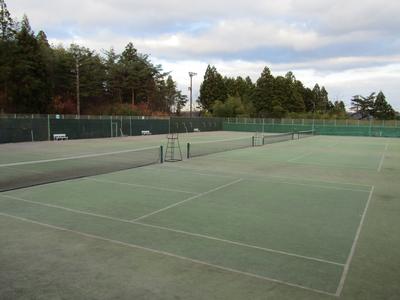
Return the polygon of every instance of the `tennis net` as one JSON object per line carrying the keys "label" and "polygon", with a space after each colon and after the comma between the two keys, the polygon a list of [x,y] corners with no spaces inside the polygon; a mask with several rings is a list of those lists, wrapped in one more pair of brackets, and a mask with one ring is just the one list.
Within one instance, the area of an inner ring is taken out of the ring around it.
{"label": "tennis net", "polygon": [[214,141],[202,142],[187,143],[187,158],[191,158],[194,157],[207,155],[215,153],[223,152],[233,150],[245,148],[252,147],[253,145],[252,137],[244,137],[246,138],[226,139]]}
{"label": "tennis net", "polygon": [[0,164],[0,192],[49,183],[103,174],[155,164],[162,162],[162,147],[148,147],[144,148],[103,153],[88,154],[77,156],[59,158],[34,161],[29,161],[5,164]]}
{"label": "tennis net", "polygon": [[262,144],[265,145],[274,143],[287,141],[295,139],[294,138],[294,133],[290,132],[288,133],[279,134],[269,135],[264,135]]}
{"label": "tennis net", "polygon": [[315,135],[315,131],[311,130],[307,130],[309,131],[298,131],[297,134],[297,138],[300,139],[314,136]]}

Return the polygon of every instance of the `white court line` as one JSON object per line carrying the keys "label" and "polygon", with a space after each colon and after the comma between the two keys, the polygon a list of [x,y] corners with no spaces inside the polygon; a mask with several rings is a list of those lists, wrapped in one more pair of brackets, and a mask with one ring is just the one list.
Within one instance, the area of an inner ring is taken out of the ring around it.
{"label": "white court line", "polygon": [[84,180],[88,180],[101,183],[106,183],[122,185],[128,186],[137,187],[155,190],[163,191],[174,192],[190,194],[194,194],[196,195],[200,193],[176,189],[172,189],[159,187],[148,185],[121,182],[109,180],[100,179],[96,179],[92,177],[85,177]]}
{"label": "white court line", "polygon": [[259,279],[275,283],[310,291],[317,293],[326,295],[335,296],[335,294],[320,290],[276,279],[272,278],[230,268],[222,266],[183,256],[178,255],[171,253],[159,250],[152,249],[134,244],[111,239],[95,235],[73,230],[44,223],[0,212],[0,216],[11,218],[29,223],[34,224],[53,229],[66,232],[72,233],[88,238],[105,241],[111,243],[121,245],[127,247],[141,250],[157,254],[175,258],[197,264],[206,266],[223,271],[237,274]]}
{"label": "white court line", "polygon": [[73,156],[58,158],[42,160],[32,161],[28,161],[13,163],[4,164],[0,164],[0,168],[3,167],[10,167],[24,165],[37,164],[44,163],[61,161],[77,159],[83,158],[87,158],[103,156],[117,154],[127,153],[145,150],[155,149],[159,147],[152,146],[154,147],[149,147],[133,149],[117,151],[112,152],[100,153],[89,154],[83,155]]}
{"label": "white court line", "polygon": [[[290,182],[284,182],[278,181],[275,183],[281,183],[288,184],[305,186],[326,188],[330,189],[345,190],[360,192],[370,192],[371,185],[358,184],[354,183],[348,183],[333,181],[329,181],[315,180],[307,178],[301,178],[301,180],[331,184],[337,184],[355,186],[364,187],[368,187],[368,190],[336,187],[325,186],[323,185],[302,183]],[[275,182],[275,181],[264,179],[265,177],[276,178],[288,180],[300,180],[299,178],[291,177],[278,176],[263,174],[255,172],[250,173],[250,172],[235,171],[231,171],[230,174],[243,175],[250,175],[256,178],[246,178],[246,180],[252,181]],[[200,173],[192,172],[192,170],[211,171],[206,169],[196,169],[179,166],[174,166],[164,170],[170,172],[178,172],[172,168],[188,171],[192,174],[196,174],[206,176],[214,177],[231,178],[236,178],[233,176],[226,175],[212,174]],[[259,179],[261,176],[263,179]]]}
{"label": "white court line", "polygon": [[171,232],[178,233],[190,236],[203,238],[243,247],[259,250],[267,252],[289,256],[303,259],[313,261],[340,266],[344,267],[344,264],[328,260],[307,256],[297,254],[279,250],[257,246],[234,241],[228,240],[206,235],[180,230],[162,226],[154,225],[146,223],[122,219],[105,215],[88,212],[64,207],[62,206],[45,203],[38,202],[17,197],[13,196],[5,195],[0,195],[0,201],[2,197],[23,202],[34,204],[41,206],[59,209],[78,214],[86,215],[110,220],[115,221],[137,225],[145,227],[153,228]]}
{"label": "white court line", "polygon": [[209,194],[227,187],[235,184],[241,181],[244,181],[241,178],[226,184],[222,185],[210,190],[196,195],[188,198],[179,202],[173,204],[163,208],[150,213],[134,219],[131,221],[138,221],[153,215],[164,211],[182,204],[189,201],[199,198],[205,195]]}
{"label": "white court line", "polygon": [[389,144],[387,143],[386,142],[385,148],[382,154],[380,162],[378,167],[377,172],[381,172],[383,165],[386,153],[388,149]]}
{"label": "white court line", "polygon": [[372,186],[369,196],[358,227],[356,233],[350,252],[343,271],[337,290],[335,294],[335,295],[339,297],[340,296],[343,289],[344,285],[350,266],[352,259],[354,255],[357,244],[361,231],[366,215],[369,206],[371,201],[375,186]]}

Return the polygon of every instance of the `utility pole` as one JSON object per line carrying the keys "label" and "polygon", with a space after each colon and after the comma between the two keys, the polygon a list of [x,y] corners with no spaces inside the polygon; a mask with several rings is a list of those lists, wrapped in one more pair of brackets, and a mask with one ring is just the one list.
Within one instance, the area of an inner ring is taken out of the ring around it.
{"label": "utility pole", "polygon": [[193,91],[192,84],[192,78],[197,75],[197,73],[191,72],[189,72],[190,80],[190,85],[189,89],[190,93],[190,117],[192,117],[192,89]]}
{"label": "utility pole", "polygon": [[79,66],[80,68],[79,59],[77,56],[76,59],[76,88],[77,106],[77,115],[80,116],[80,75],[79,71],[80,73]]}

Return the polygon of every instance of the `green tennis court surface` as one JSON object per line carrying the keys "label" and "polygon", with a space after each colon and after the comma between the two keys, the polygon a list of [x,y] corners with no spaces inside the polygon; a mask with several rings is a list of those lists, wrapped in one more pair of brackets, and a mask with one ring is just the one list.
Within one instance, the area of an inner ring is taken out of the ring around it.
{"label": "green tennis court surface", "polygon": [[[4,192],[0,193],[0,299],[336,299],[396,299],[400,297],[399,212],[400,143],[399,139],[316,136],[304,139],[284,141],[259,147],[250,147],[193,158],[182,162],[158,164]],[[165,135],[108,140],[74,141],[63,143],[37,143],[0,146],[1,164],[47,160],[157,146],[165,142]],[[190,141],[193,152],[201,142],[222,141],[226,139],[251,137],[251,133],[215,132],[181,135],[181,146]],[[32,164],[1,167],[1,177],[7,176],[6,170],[27,173]],[[39,172],[49,171],[43,164]]]}

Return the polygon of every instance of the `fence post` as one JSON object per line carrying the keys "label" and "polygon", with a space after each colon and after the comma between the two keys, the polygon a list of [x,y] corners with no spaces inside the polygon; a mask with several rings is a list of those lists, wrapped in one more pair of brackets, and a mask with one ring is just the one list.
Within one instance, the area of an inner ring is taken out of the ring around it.
{"label": "fence post", "polygon": [[50,125],[50,116],[48,113],[47,117],[47,121],[48,133],[48,140],[50,141],[51,130]]}
{"label": "fence post", "polygon": [[370,119],[369,122],[369,136],[372,136],[372,119]]}
{"label": "fence post", "polygon": [[262,133],[266,132],[265,131],[265,120],[263,117],[262,122]]}
{"label": "fence post", "polygon": [[113,130],[112,116],[110,116],[110,137],[113,137],[112,129]]}

